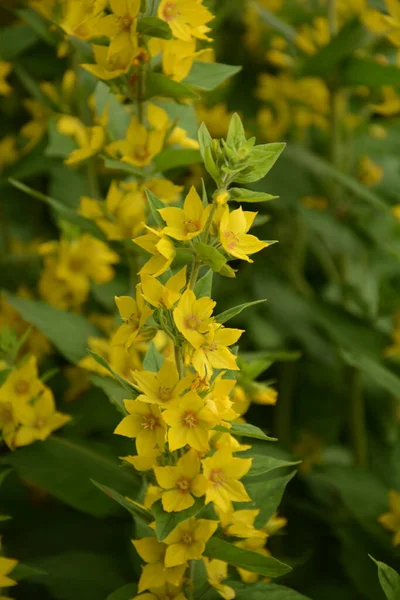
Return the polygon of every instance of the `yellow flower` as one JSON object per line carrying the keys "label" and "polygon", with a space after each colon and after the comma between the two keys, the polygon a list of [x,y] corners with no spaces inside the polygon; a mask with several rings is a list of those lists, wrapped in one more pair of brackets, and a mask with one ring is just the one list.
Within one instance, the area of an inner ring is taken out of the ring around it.
{"label": "yellow flower", "polygon": [[213,428],[217,422],[218,418],[205,405],[203,401],[195,392],[191,391],[183,396],[176,407],[168,408],[163,414],[163,418],[169,426],[168,434],[169,450],[174,451],[187,445],[201,452],[207,452],[209,448],[208,437],[209,430]]}
{"label": "yellow flower", "polygon": [[131,239],[133,236],[138,234],[143,228],[146,215],[146,207],[142,192],[133,189],[129,192],[123,191],[116,181],[113,181],[110,186],[105,203],[101,203],[94,199],[87,197],[81,197],[79,213],[83,216],[96,222],[97,226],[106,234],[108,239],[115,240]]}
{"label": "yellow flower", "polygon": [[150,164],[155,156],[162,150],[164,144],[169,122],[167,113],[162,109],[154,105],[147,106],[147,118],[150,129],[141,123],[134,116],[132,119],[126,133],[125,139],[113,142],[107,146],[107,152],[115,158],[120,158],[121,161],[136,166],[143,167]]}
{"label": "yellow flower", "polygon": [[0,387],[0,403],[7,403],[12,402],[15,406],[26,405],[33,397],[37,396],[42,388],[42,385],[38,377],[37,362],[36,357],[31,356],[18,368],[12,371],[8,376],[6,380]]}
{"label": "yellow flower", "polygon": [[370,105],[374,112],[383,116],[389,117],[397,115],[400,111],[400,95],[396,92],[394,88],[390,86],[383,86],[382,89],[383,102],[379,104]]}
{"label": "yellow flower", "polygon": [[10,95],[12,91],[12,87],[7,83],[6,78],[12,70],[12,66],[11,63],[0,60],[0,96],[6,96]]}
{"label": "yellow flower", "polygon": [[32,398],[29,403],[15,405],[15,413],[20,425],[14,437],[14,445],[18,447],[30,444],[37,440],[45,440],[52,432],[61,427],[71,420],[71,416],[57,412],[52,391],[41,383],[41,388],[36,397]]}
{"label": "yellow flower", "polygon": [[196,519],[192,517],[180,523],[165,539],[165,542],[168,546],[165,556],[165,567],[173,567],[184,564],[188,561],[200,559],[205,549],[205,545],[216,530],[219,522],[206,519]]}
{"label": "yellow flower", "polygon": [[151,508],[152,505],[157,501],[161,499],[161,495],[162,491],[158,486],[152,484],[148,484],[146,491],[144,500],[144,504],[145,508]]}
{"label": "yellow flower", "polygon": [[213,559],[203,558],[206,569],[208,581],[210,585],[216,589],[224,600],[233,600],[235,597],[235,590],[227,585],[223,584],[222,581],[228,578],[228,564],[218,559]]}
{"label": "yellow flower", "polygon": [[200,234],[203,229],[211,210],[211,205],[204,207],[200,197],[193,186],[189,192],[184,202],[183,209],[175,207],[169,207],[158,210],[161,216],[168,225],[163,229],[163,233],[177,240],[184,241],[190,240]]}
{"label": "yellow flower", "polygon": [[400,46],[400,8],[397,0],[385,0],[386,7],[389,15],[384,14],[380,11],[374,9],[368,10],[363,14],[362,19],[365,25],[374,33],[385,36],[396,46]]}
{"label": "yellow flower", "polygon": [[160,411],[156,406],[152,406],[136,400],[124,400],[124,404],[129,414],[121,422],[117,427],[113,433],[132,438],[136,438],[136,445],[138,454],[146,454],[156,447],[163,448],[165,441],[165,425],[162,420]]}
{"label": "yellow flower", "polygon": [[188,288],[182,295],[177,306],[173,312],[174,321],[178,329],[194,348],[198,348],[205,342],[204,334],[209,331],[212,321],[211,315],[216,303],[212,299],[205,297],[197,299],[193,291]]}
{"label": "yellow flower", "polygon": [[143,296],[148,303],[157,308],[161,308],[172,309],[179,299],[181,291],[186,284],[186,266],[167,280],[166,285],[164,285],[154,277],[149,275],[142,275],[141,279],[142,285],[142,292]]}
{"label": "yellow flower", "polygon": [[393,490],[389,490],[388,494],[389,500],[389,512],[385,513],[378,518],[378,522],[389,531],[394,533],[393,540],[393,546],[398,546],[400,543],[400,492]]}
{"label": "yellow flower", "polygon": [[142,595],[137,596],[132,600],[186,600],[186,597],[182,591],[181,586],[176,586],[169,584],[165,584],[164,586],[151,588],[150,592]]}
{"label": "yellow flower", "polygon": [[259,509],[240,510],[236,511],[232,509],[227,511],[221,511],[216,505],[215,509],[219,518],[221,525],[229,536],[244,538],[255,537],[266,539],[267,533],[262,530],[257,530],[254,526],[254,522],[260,511]]}
{"label": "yellow flower", "polygon": [[63,18],[61,22],[61,26],[68,35],[75,36],[81,39],[87,39],[98,35],[98,27],[102,12],[105,8],[107,4],[107,0],[70,0],[64,3],[65,7]]}
{"label": "yellow flower", "polygon": [[179,145],[187,149],[199,149],[199,142],[196,140],[189,137],[187,131],[181,127],[175,127],[168,136],[167,141],[167,145]]}
{"label": "yellow flower", "polygon": [[251,500],[247,493],[243,484],[239,481],[250,469],[252,463],[252,459],[240,459],[232,456],[231,452],[227,450],[217,450],[212,457],[205,458],[202,462],[204,475],[208,481],[208,488],[206,492],[206,504],[212,502],[222,510],[227,511],[231,510],[232,506],[232,502],[246,502]]}
{"label": "yellow flower", "polygon": [[175,257],[176,252],[172,241],[161,233],[148,227],[146,228],[151,232],[134,239],[133,241],[148,252],[153,255],[138,272],[142,275],[147,274],[156,277],[160,276],[169,269]]}
{"label": "yellow flower", "polygon": [[117,305],[123,323],[114,335],[112,341],[112,345],[123,345],[128,349],[138,336],[141,330],[153,312],[150,308],[146,306],[144,299],[141,293],[141,286],[137,283],[136,290],[136,299],[126,296],[115,297],[115,301]]}
{"label": "yellow flower", "polygon": [[191,377],[180,379],[175,364],[171,361],[165,360],[160,370],[156,373],[148,371],[134,371],[132,374],[137,385],[143,394],[138,397],[138,400],[152,404],[157,404],[163,407],[168,407],[170,403],[180,398],[180,395],[190,386]]}
{"label": "yellow flower", "polygon": [[[235,546],[252,551],[265,556],[271,556],[271,554],[265,547],[265,538],[257,537],[252,537],[235,543]],[[253,583],[257,581],[259,577],[258,573],[251,572],[244,569],[238,568],[238,571],[241,578],[245,583]]]}
{"label": "yellow flower", "polygon": [[3,170],[17,161],[19,157],[19,153],[17,149],[16,140],[15,136],[6,136],[0,140],[0,174]]}
{"label": "yellow flower", "polygon": [[107,81],[119,77],[127,72],[130,66],[131,58],[124,65],[120,55],[109,57],[107,47],[93,44],[92,48],[95,60],[95,64],[89,64],[87,63],[79,65],[98,78]]}
{"label": "yellow flower", "polygon": [[166,179],[162,178],[153,178],[144,182],[143,187],[148,189],[153,192],[156,196],[160,198],[164,204],[168,204],[178,202],[180,198],[180,193],[183,189],[183,186],[176,185],[172,182]]}
{"label": "yellow flower", "polygon": [[269,245],[267,242],[262,242],[256,237],[247,233],[251,226],[257,213],[253,212],[244,211],[241,207],[231,212],[230,213],[227,205],[220,222],[220,240],[223,247],[227,253],[235,257],[249,262],[253,262],[248,255],[258,252]]}
{"label": "yellow flower", "polygon": [[211,389],[205,397],[206,405],[217,415],[222,419],[225,419],[229,421],[234,420],[238,417],[238,414],[232,409],[233,403],[230,397],[233,390],[236,384],[236,380],[227,379],[223,378],[225,372],[222,372],[213,380]]}
{"label": "yellow flower", "polygon": [[210,29],[206,24],[213,19],[213,15],[202,4],[202,0],[161,0],[158,10],[158,17],[168,23],[173,33],[174,37],[184,41],[190,41],[192,37],[209,40],[207,34]]}
{"label": "yellow flower", "polygon": [[133,540],[132,542],[141,558],[148,564],[144,566],[140,578],[138,591],[140,592],[154,587],[155,582],[159,587],[169,583],[175,586],[180,586],[186,567],[185,565],[181,565],[169,567],[163,564],[168,546],[166,544],[159,542],[154,537],[147,537],[140,540]]}
{"label": "yellow flower", "polygon": [[90,127],[86,127],[78,118],[67,115],[62,116],[57,123],[57,128],[60,133],[66,136],[70,136],[74,138],[80,149],[73,150],[64,162],[68,165],[75,165],[95,155],[101,151],[106,142],[106,136],[105,127],[108,121],[107,108],[100,119],[100,124]]}
{"label": "yellow flower", "polygon": [[267,522],[262,528],[262,532],[263,531],[269,536],[274,535],[278,531],[287,525],[287,519],[284,517],[280,517],[276,512]]}
{"label": "yellow flower", "polygon": [[137,47],[137,41],[136,26],[138,13],[140,9],[140,0],[110,0],[110,6],[112,13],[105,16],[98,22],[98,30],[99,34],[110,38],[110,44],[108,48],[108,59],[112,62],[117,57],[116,62],[128,65]]}
{"label": "yellow flower", "polygon": [[364,155],[360,157],[359,164],[359,168],[358,177],[360,181],[368,187],[372,187],[378,184],[382,180],[383,176],[383,169],[379,164],[374,163],[368,156]]}
{"label": "yellow flower", "polygon": [[236,363],[236,357],[229,351],[228,347],[237,342],[239,338],[242,334],[243,330],[227,328],[217,324],[213,324],[209,332],[204,335],[204,340],[202,345],[194,351],[191,361],[192,365],[201,377],[210,377],[215,369],[240,370]]}
{"label": "yellow flower", "polygon": [[195,104],[199,122],[204,122],[213,138],[225,138],[227,134],[233,113],[227,111],[227,106],[223,103],[219,103],[210,108],[202,104]]}
{"label": "yellow flower", "polygon": [[178,39],[166,40],[162,40],[158,38],[152,38],[149,43],[150,56],[154,57],[162,53],[162,69],[164,74],[169,78],[175,81],[182,81],[189,73],[193,65],[193,61],[205,51],[196,52],[196,40],[184,41]]}
{"label": "yellow flower", "polygon": [[5,442],[10,449],[14,449],[15,446],[14,441],[14,436],[18,426],[18,420],[15,414],[15,410],[10,397],[10,400],[4,400],[4,397],[0,402],[0,431],[3,438]]}
{"label": "yellow flower", "polygon": [[154,467],[154,471],[157,482],[163,489],[161,497],[164,510],[168,512],[176,512],[187,509],[193,505],[195,501],[193,496],[199,497],[205,494],[206,483],[203,476],[200,473],[200,461],[195,451],[191,450],[179,459],[176,466]]}
{"label": "yellow flower", "polygon": [[158,465],[158,459],[161,455],[160,449],[154,449],[145,455],[130,456],[120,457],[131,465],[138,471],[149,471],[153,469],[154,465]]}
{"label": "yellow flower", "polygon": [[6,558],[1,556],[0,559],[0,588],[6,587],[10,587],[16,585],[16,582],[7,576],[11,573],[18,563],[18,560]]}
{"label": "yellow flower", "polygon": [[28,139],[28,142],[24,148],[24,152],[27,152],[39,142],[47,132],[48,128],[48,122],[50,115],[49,109],[37,100],[28,98],[23,103],[26,110],[32,115],[32,119],[22,126],[20,132],[22,136]]}

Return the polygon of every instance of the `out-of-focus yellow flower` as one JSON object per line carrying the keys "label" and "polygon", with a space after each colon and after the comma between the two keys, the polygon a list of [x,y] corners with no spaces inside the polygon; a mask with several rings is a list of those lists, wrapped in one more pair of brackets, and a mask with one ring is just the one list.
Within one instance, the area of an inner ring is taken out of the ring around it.
{"label": "out-of-focus yellow flower", "polygon": [[314,196],[305,196],[301,198],[301,202],[304,207],[308,209],[325,210],[327,209],[329,204],[328,199],[324,197]]}
{"label": "out-of-focus yellow flower", "polygon": [[299,440],[294,447],[294,453],[300,457],[302,461],[299,467],[299,471],[306,473],[311,471],[314,466],[320,464],[322,461],[322,455],[323,445],[322,441],[310,432],[302,432]]}
{"label": "out-of-focus yellow flower", "polygon": [[49,117],[52,115],[49,109],[38,101],[37,100],[27,98],[23,103],[27,111],[32,115],[32,119],[22,126],[20,132],[22,136],[28,139],[28,142],[23,150],[27,152],[41,140],[47,132]]}
{"label": "out-of-focus yellow flower", "polygon": [[214,520],[204,519],[198,519],[192,517],[180,523],[165,539],[165,542],[168,546],[165,556],[165,567],[172,567],[187,563],[187,561],[200,559],[205,549],[205,545],[218,527],[218,522]]}
{"label": "out-of-focus yellow flower", "polygon": [[383,514],[378,518],[378,522],[389,531],[394,533],[393,540],[393,546],[398,546],[400,543],[400,492],[394,490],[390,490],[388,494],[389,500],[389,512]]}
{"label": "out-of-focus yellow flower", "polygon": [[12,72],[12,67],[11,63],[0,60],[0,96],[7,96],[11,94],[12,88],[6,80],[6,77]]}
{"label": "out-of-focus yellow flower", "polygon": [[175,207],[169,207],[158,210],[166,224],[167,224],[162,233],[180,241],[188,241],[199,235],[202,231],[208,218],[211,209],[211,205],[204,207],[203,203],[194,187],[192,187],[187,195],[182,209]]}
{"label": "out-of-focus yellow flower", "polygon": [[164,510],[168,512],[176,512],[187,509],[195,503],[194,497],[199,497],[205,494],[206,483],[204,478],[200,472],[201,468],[200,461],[196,452],[192,450],[182,456],[178,461],[176,466],[154,467],[154,471],[158,485],[162,488],[161,493],[161,497]]}
{"label": "out-of-focus yellow flower", "polygon": [[93,65],[87,63],[79,65],[98,78],[107,81],[119,77],[127,72],[131,63],[131,58],[124,64],[119,54],[109,57],[107,47],[93,44],[92,46],[95,62]]}
{"label": "out-of-focus yellow flower", "polygon": [[190,385],[191,377],[180,379],[176,367],[172,361],[165,360],[162,366],[157,373],[146,371],[137,371],[133,372],[134,379],[139,389],[142,393],[138,398],[139,401],[148,403],[157,404],[164,408],[168,408],[169,404],[174,405],[176,400],[178,400],[180,396]]}
{"label": "out-of-focus yellow flower", "polygon": [[168,546],[164,543],[160,542],[154,537],[148,537],[141,539],[132,541],[140,557],[147,563],[143,569],[140,578],[138,591],[141,592],[154,587],[155,581],[159,587],[167,584],[171,584],[176,586],[180,586],[186,567],[185,563],[171,567],[165,567],[165,557]]}
{"label": "out-of-focus yellow flower", "polygon": [[153,178],[145,181],[142,187],[151,191],[158,197],[161,199],[164,204],[168,204],[178,202],[180,198],[180,194],[183,190],[183,186],[176,185],[172,182],[166,179],[162,178]]}
{"label": "out-of-focus yellow flower", "polygon": [[204,7],[201,0],[161,0],[158,10],[158,17],[168,23],[175,37],[184,41],[190,41],[192,37],[201,39],[210,40],[207,33],[211,30],[206,24],[212,20],[213,16],[206,7]]}
{"label": "out-of-focus yellow flower", "polygon": [[179,299],[181,291],[186,284],[186,266],[170,278],[164,286],[159,280],[149,275],[142,275],[141,279],[142,283],[142,292],[143,296],[148,303],[157,308],[161,308],[172,309]]}
{"label": "out-of-focus yellow flower", "polygon": [[203,473],[208,482],[208,487],[206,493],[206,504],[212,502],[224,512],[232,510],[232,502],[247,502],[251,500],[246,491],[245,487],[239,480],[247,474],[251,467],[252,459],[242,459],[234,457],[229,450],[217,450],[211,457],[207,457],[202,461],[203,467]]}
{"label": "out-of-focus yellow flower", "polygon": [[191,359],[191,363],[199,375],[202,377],[210,378],[214,369],[240,370],[236,363],[236,358],[227,347],[236,343],[242,334],[243,330],[227,328],[217,325],[213,325],[207,333],[205,333],[203,343],[195,350]]}
{"label": "out-of-focus yellow flower", "polygon": [[220,240],[223,247],[228,254],[235,257],[249,262],[253,262],[248,255],[258,252],[267,247],[270,243],[261,241],[256,237],[247,233],[252,225],[257,213],[253,212],[243,211],[242,207],[230,212],[226,205],[220,224]]}
{"label": "out-of-focus yellow flower", "polygon": [[383,86],[382,89],[383,102],[379,104],[370,105],[374,112],[383,116],[390,117],[397,115],[400,111],[400,96],[395,90],[392,86]]}
{"label": "out-of-focus yellow flower", "polygon": [[[164,586],[150,588],[150,593],[145,594],[144,600],[186,600],[186,597],[183,592],[181,586],[176,586],[169,584],[162,585]],[[143,600],[143,595],[139,595],[132,600]]]}
{"label": "out-of-focus yellow flower", "polygon": [[[250,537],[238,542],[235,542],[235,546],[252,551],[265,556],[271,556],[271,553],[265,547],[265,538],[257,537]],[[241,568],[237,568],[240,576],[243,582],[248,583],[253,583],[257,581],[259,577],[258,573],[251,572]]]}
{"label": "out-of-focus yellow flower", "polygon": [[137,18],[140,8],[140,0],[110,0],[110,5],[111,13],[101,18],[98,23],[98,32],[102,35],[107,36],[110,40],[110,44],[107,51],[107,56],[113,66],[124,65],[128,66],[137,47],[137,39],[136,28]]}
{"label": "out-of-focus yellow flower", "polygon": [[236,594],[234,589],[222,583],[226,579],[228,578],[228,564],[218,559],[213,559],[203,558],[206,569],[208,582],[211,586],[215,588],[224,600],[233,600]]}
{"label": "out-of-focus yellow flower", "polygon": [[360,157],[358,171],[358,177],[361,182],[368,187],[372,187],[378,184],[382,180],[384,172],[382,167],[372,161],[370,157],[364,155]]}
{"label": "out-of-focus yellow flower", "polygon": [[397,0],[385,0],[386,7],[389,14],[387,15],[380,11],[375,9],[371,9],[364,12],[363,19],[364,24],[374,33],[384,36],[396,46],[400,46],[400,6]]}
{"label": "out-of-focus yellow flower", "polygon": [[218,103],[212,107],[208,107],[203,104],[196,105],[196,110],[199,122],[204,122],[206,125],[211,135],[216,138],[226,137],[228,131],[231,118],[233,113],[229,112],[225,104],[223,103]]}
{"label": "out-of-focus yellow flower", "polygon": [[0,559],[0,585],[2,588],[9,587],[16,585],[16,581],[15,581],[8,577],[8,576],[14,569],[17,566],[18,560],[6,558],[2,556]]}
{"label": "out-of-focus yellow flower", "polygon": [[78,145],[80,149],[73,150],[69,156],[65,159],[64,163],[71,166],[77,164],[94,156],[100,152],[106,143],[106,134],[105,127],[108,121],[108,108],[106,108],[100,120],[100,124],[91,127],[87,127],[76,117],[65,115],[60,118],[57,123],[57,130],[64,135],[73,137]]}
{"label": "out-of-focus yellow flower", "polygon": [[84,40],[97,36],[100,33],[98,29],[102,14],[107,5],[107,0],[70,0],[65,3],[63,16],[60,25],[68,35],[74,36]]}
{"label": "out-of-focus yellow flower", "polygon": [[114,335],[112,341],[112,345],[122,345],[128,349],[138,337],[142,329],[153,312],[145,303],[141,291],[141,284],[136,285],[136,299],[128,296],[124,296],[116,297],[115,300],[123,323]]}
{"label": "out-of-focus yellow flower", "polygon": [[254,522],[260,511],[259,509],[251,509],[222,511],[217,506],[215,509],[218,515],[221,525],[229,536],[243,538],[256,537],[264,539],[267,537],[266,531],[258,530],[254,527]]}
{"label": "out-of-focus yellow flower", "polygon": [[312,24],[305,24],[300,26],[298,30],[298,34],[296,38],[296,44],[301,50],[307,54],[312,55],[316,53],[318,49],[328,44],[330,40],[329,21],[324,17],[315,17],[312,22]]}
{"label": "out-of-focus yellow flower", "polygon": [[0,140],[0,173],[4,172],[4,169],[11,165],[19,159],[19,153],[17,147],[16,138],[10,135],[5,137]]}

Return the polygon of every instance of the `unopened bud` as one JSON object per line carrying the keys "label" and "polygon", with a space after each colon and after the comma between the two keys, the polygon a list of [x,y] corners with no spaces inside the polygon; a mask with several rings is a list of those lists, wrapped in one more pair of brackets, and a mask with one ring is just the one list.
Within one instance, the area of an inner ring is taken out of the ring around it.
{"label": "unopened bud", "polygon": [[222,190],[224,191],[218,191],[216,194],[214,199],[216,204],[219,205],[223,205],[227,203],[229,199],[229,192],[226,190]]}

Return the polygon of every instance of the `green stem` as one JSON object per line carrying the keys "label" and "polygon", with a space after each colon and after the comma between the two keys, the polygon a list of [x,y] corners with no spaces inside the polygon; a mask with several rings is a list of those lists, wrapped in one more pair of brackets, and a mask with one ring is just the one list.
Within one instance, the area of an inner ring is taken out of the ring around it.
{"label": "green stem", "polygon": [[366,468],[368,461],[367,438],[365,418],[365,406],[362,385],[362,373],[357,369],[352,366],[349,370],[350,376],[350,425],[355,463],[362,468]]}
{"label": "green stem", "polygon": [[194,255],[193,259],[191,272],[189,281],[188,286],[189,289],[193,290],[196,284],[199,272],[201,266],[197,259],[196,255]]}
{"label": "green stem", "polygon": [[87,176],[88,180],[89,192],[90,197],[96,199],[100,199],[101,197],[96,167],[96,158],[90,158],[87,162]]}
{"label": "green stem", "polygon": [[179,377],[181,380],[184,376],[184,363],[183,358],[182,347],[178,346],[175,346],[174,350],[176,366],[178,371]]}

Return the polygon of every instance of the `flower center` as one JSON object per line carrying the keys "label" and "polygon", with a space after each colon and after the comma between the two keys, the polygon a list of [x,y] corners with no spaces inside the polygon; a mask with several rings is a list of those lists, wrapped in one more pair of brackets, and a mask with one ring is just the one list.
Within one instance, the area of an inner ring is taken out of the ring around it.
{"label": "flower center", "polygon": [[75,256],[77,257],[72,257],[69,262],[69,267],[71,271],[81,271],[83,266],[83,259],[80,257],[79,257]]}
{"label": "flower center", "polygon": [[196,330],[201,323],[201,319],[197,316],[195,315],[191,315],[187,317],[186,316],[185,322],[186,328],[194,330]]}
{"label": "flower center", "polygon": [[174,2],[170,2],[165,5],[165,6],[163,10],[163,17],[166,21],[170,21],[175,18],[179,15],[179,11],[177,6]]}
{"label": "flower center", "polygon": [[205,349],[206,352],[213,352],[217,350],[218,349],[217,344],[216,342],[211,342],[210,344],[206,345],[204,349]]}
{"label": "flower center", "polygon": [[130,31],[133,22],[133,18],[128,14],[127,14],[118,18],[118,19],[120,30],[125,31]]}
{"label": "flower center", "polygon": [[224,233],[224,237],[227,241],[227,248],[230,250],[234,249],[238,244],[239,243],[239,239],[238,235],[231,231],[225,231]]}
{"label": "flower center", "polygon": [[184,477],[182,477],[176,482],[176,486],[181,494],[187,494],[190,490],[190,480]]}
{"label": "flower center", "polygon": [[185,544],[186,545],[192,545],[194,540],[192,534],[189,532],[184,532],[182,535],[181,539],[181,543]]}
{"label": "flower center", "polygon": [[12,407],[10,403],[5,404],[1,403],[0,406],[0,423],[3,428],[5,424],[12,423],[13,421],[12,411]]}
{"label": "flower center", "polygon": [[199,421],[199,420],[196,414],[192,411],[187,410],[183,413],[181,417],[181,421],[183,425],[191,429],[196,427],[198,425]]}
{"label": "flower center", "polygon": [[192,220],[185,220],[184,223],[185,229],[185,233],[190,233],[194,232],[199,231],[201,227],[200,226],[198,223]]}
{"label": "flower center", "polygon": [[171,398],[171,388],[166,387],[164,386],[160,386],[158,392],[159,390],[159,396],[162,401],[165,402],[169,401]]}
{"label": "flower center", "polygon": [[215,486],[219,486],[223,484],[225,480],[225,475],[222,469],[218,468],[217,468],[215,469],[214,469],[210,472],[209,479]]}
{"label": "flower center", "polygon": [[149,155],[149,151],[146,145],[136,145],[133,152],[136,159],[140,160],[144,160],[148,159]]}
{"label": "flower center", "polygon": [[159,425],[159,421],[157,417],[156,418],[153,414],[149,414],[144,416],[142,422],[142,428],[146,429],[153,430]]}
{"label": "flower center", "polygon": [[136,313],[132,313],[129,317],[130,318],[126,319],[126,323],[133,325],[137,325],[137,327],[139,323],[139,319],[137,314]]}
{"label": "flower center", "polygon": [[46,420],[42,417],[40,418],[38,418],[35,423],[35,427],[38,429],[40,429],[44,427],[46,423]]}
{"label": "flower center", "polygon": [[30,387],[28,382],[23,380],[19,380],[21,381],[17,381],[14,386],[14,389],[17,394],[25,394],[29,391],[29,387]]}

